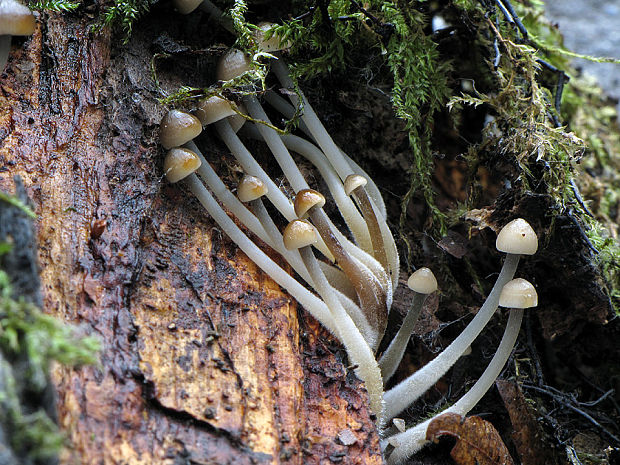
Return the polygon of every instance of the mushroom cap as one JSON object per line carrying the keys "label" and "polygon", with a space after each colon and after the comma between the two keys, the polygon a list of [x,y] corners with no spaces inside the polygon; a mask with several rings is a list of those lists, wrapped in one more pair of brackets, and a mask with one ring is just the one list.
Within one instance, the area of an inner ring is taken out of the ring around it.
{"label": "mushroom cap", "polygon": [[258,178],[254,176],[249,175],[245,175],[239,183],[237,193],[239,200],[243,202],[249,202],[257,199],[267,194],[268,190],[267,186]]}
{"label": "mushroom cap", "polygon": [[260,50],[266,52],[274,52],[290,48],[290,42],[286,41],[282,43],[277,35],[273,34],[267,40],[265,37],[267,32],[277,24],[266,22],[262,22],[257,25],[257,28],[254,32],[254,36]]}
{"label": "mushroom cap", "polygon": [[242,74],[250,69],[250,59],[245,53],[237,49],[229,49],[220,59],[216,68],[216,78],[221,81],[228,81]]}
{"label": "mushroom cap", "polygon": [[510,254],[514,254],[531,255],[537,252],[538,244],[538,239],[536,234],[528,222],[520,217],[506,224],[500,231],[496,240],[496,246],[497,250]]}
{"label": "mushroom cap", "polygon": [[427,295],[432,293],[436,291],[438,287],[436,279],[432,271],[429,268],[423,267],[415,271],[409,278],[407,282],[408,287],[414,291],[418,293]]}
{"label": "mushroom cap", "polygon": [[193,112],[203,126],[206,126],[220,120],[237,114],[235,112],[232,108],[231,102],[218,96],[213,96],[199,102],[197,109]]}
{"label": "mushroom cap", "polygon": [[0,0],[0,35],[20,35],[18,36],[31,35],[34,33],[36,22],[35,18],[29,8],[14,0]]}
{"label": "mushroom cap", "polygon": [[186,15],[194,11],[202,2],[202,0],[173,0],[173,5],[177,11],[181,14]]}
{"label": "mushroom cap", "polygon": [[503,307],[514,308],[528,308],[538,306],[538,295],[533,285],[527,280],[520,278],[516,278],[504,285],[500,294],[499,305]]}
{"label": "mushroom cap", "polygon": [[198,136],[202,130],[202,126],[199,120],[194,116],[179,110],[171,110],[163,118],[160,125],[160,143],[167,149],[180,146]]}
{"label": "mushroom cap", "polygon": [[307,215],[309,210],[314,207],[321,208],[325,205],[325,197],[320,193],[315,190],[311,189],[304,189],[299,191],[296,195],[294,203],[294,208],[296,213],[298,217],[303,218]]}
{"label": "mushroom cap", "polygon": [[348,175],[344,182],[344,189],[347,196],[351,195],[351,193],[359,187],[364,187],[367,183],[367,179],[363,176],[356,174]]}
{"label": "mushroom cap", "polygon": [[191,174],[199,168],[201,164],[200,158],[191,150],[184,148],[172,148],[167,154],[164,163],[164,172],[169,182],[175,183],[183,179]]}
{"label": "mushroom cap", "polygon": [[293,250],[312,245],[317,242],[318,237],[315,229],[307,220],[297,219],[290,222],[286,227],[283,233],[283,242],[287,250]]}

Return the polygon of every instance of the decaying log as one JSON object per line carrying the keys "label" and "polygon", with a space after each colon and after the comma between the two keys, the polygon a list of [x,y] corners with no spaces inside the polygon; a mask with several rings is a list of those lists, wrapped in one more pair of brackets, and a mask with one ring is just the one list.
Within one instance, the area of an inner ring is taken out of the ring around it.
{"label": "decaying log", "polygon": [[167,185],[161,178],[161,152],[155,140],[156,125],[164,109],[156,104],[151,88],[148,45],[139,34],[112,57],[110,48],[119,41],[107,32],[94,33],[84,17],[44,15],[33,38],[14,44],[8,66],[0,79],[0,167],[0,189],[11,190],[13,175],[21,175],[36,211],[44,311],[83,326],[102,339],[101,365],[79,369],[58,369],[53,376],[57,388],[59,423],[69,438],[61,462],[86,464],[229,463],[381,463],[378,441],[364,389],[343,364],[347,360],[341,347],[300,307],[232,245],[182,188]]}

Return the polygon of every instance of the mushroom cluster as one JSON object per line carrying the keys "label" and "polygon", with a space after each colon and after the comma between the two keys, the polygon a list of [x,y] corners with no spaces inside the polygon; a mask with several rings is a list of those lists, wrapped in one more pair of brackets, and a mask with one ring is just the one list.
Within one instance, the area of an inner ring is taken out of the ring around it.
{"label": "mushroom cluster", "polygon": [[[466,415],[488,390],[509,358],[519,331],[523,309],[537,305],[536,291],[527,281],[513,278],[521,255],[532,255],[539,245],[536,234],[525,220],[517,219],[506,225],[497,236],[497,249],[507,255],[493,289],[476,315],[459,336],[433,360],[386,392],[384,387],[399,365],[426,297],[437,290],[437,281],[429,268],[419,268],[409,279],[408,284],[413,292],[412,305],[397,334],[382,354],[376,353],[384,335],[400,268],[396,246],[387,224],[385,206],[377,187],[369,176],[336,145],[302,93],[287,92],[290,102],[274,92],[266,92],[264,99],[274,110],[289,118],[301,104],[304,109],[299,128],[305,136],[280,134],[274,129],[259,99],[250,93],[236,103],[218,96],[203,100],[191,114],[176,110],[167,113],[160,126],[160,143],[169,150],[164,163],[165,174],[170,182],[183,181],[222,229],[256,265],[269,275],[342,342],[358,377],[365,383],[385,451],[390,450],[388,463],[398,464],[426,444],[425,431],[432,418],[408,429],[394,417],[418,399],[438,381],[468,349],[500,306],[512,308],[504,335],[495,355],[478,381],[449,411]],[[234,195],[211,166],[194,140],[206,126],[213,129],[245,172]],[[324,210],[327,200],[323,194],[311,188],[298,166],[297,157],[305,159],[315,167],[349,231],[342,233]],[[255,159],[243,139],[261,140],[268,147],[279,169],[294,195],[290,198]],[[249,57],[237,50],[231,50],[222,57],[217,69],[218,80],[228,81],[247,71]],[[284,89],[293,89],[285,61],[275,56],[270,65]],[[281,255],[294,271],[296,278],[279,266],[252,240],[253,235]],[[264,50],[274,53],[282,46],[271,38],[268,42],[259,35],[258,43]],[[200,5],[218,17],[222,17],[212,5],[193,1],[194,10]],[[386,423],[393,419],[401,432],[391,435]],[[229,211],[252,235],[246,235],[228,215]],[[192,11],[182,4],[176,8],[185,14]],[[245,121],[244,114],[261,123]],[[263,35],[268,26],[258,30]]]}

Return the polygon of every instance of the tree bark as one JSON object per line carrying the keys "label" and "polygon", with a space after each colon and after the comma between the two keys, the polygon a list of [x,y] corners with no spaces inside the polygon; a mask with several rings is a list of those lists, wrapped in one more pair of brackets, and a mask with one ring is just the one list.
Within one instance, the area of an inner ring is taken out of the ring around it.
{"label": "tree bark", "polygon": [[57,388],[59,423],[69,439],[60,462],[88,464],[231,463],[382,463],[378,441],[365,390],[346,367],[344,349],[286,294],[243,255],[183,189],[162,181],[162,154],[156,140],[156,127],[165,109],[156,102],[150,71],[155,26],[146,26],[124,47],[109,32],[95,33],[84,16],[42,14],[35,36],[15,44],[1,80],[0,115],[0,189],[10,190],[14,174],[22,177],[36,209],[44,311],[81,326],[102,339],[101,365],[76,369],[56,369],[53,378]]}

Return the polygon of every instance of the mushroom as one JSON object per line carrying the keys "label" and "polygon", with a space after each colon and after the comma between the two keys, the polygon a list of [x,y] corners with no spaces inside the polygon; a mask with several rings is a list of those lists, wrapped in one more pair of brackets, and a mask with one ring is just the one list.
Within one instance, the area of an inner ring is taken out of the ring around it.
{"label": "mushroom", "polygon": [[437,290],[437,282],[435,277],[431,270],[425,267],[422,267],[414,272],[409,278],[407,283],[409,288],[414,291],[413,301],[409,310],[399,330],[379,361],[379,365],[383,374],[384,384],[388,381],[397,369],[406,348],[416,322],[422,309],[424,302],[429,295]]}
{"label": "mushroom", "polygon": [[171,110],[165,115],[160,124],[160,141],[164,148],[169,149],[180,146],[193,139],[199,135],[202,130],[202,126],[198,118],[190,114],[177,110]]}
{"label": "mushroom", "polygon": [[322,208],[325,204],[325,196],[312,189],[303,189],[296,194],[294,206],[297,217],[304,218],[309,216],[338,264],[352,283],[358,297],[361,308],[367,320],[380,337],[384,334],[387,323],[387,315],[388,311],[385,291],[373,274],[361,268],[359,263],[355,261],[342,245],[334,234],[327,217]]}
{"label": "mushroom", "polygon": [[367,179],[363,176],[356,174],[351,174],[344,180],[344,189],[346,194],[354,197],[358,204],[366,222],[371,239],[373,248],[373,253],[375,257],[383,266],[389,274],[391,274],[390,265],[387,259],[382,233],[377,216],[373,208],[371,200],[366,191]]}
{"label": "mushroom", "polygon": [[35,18],[30,9],[15,0],[0,0],[0,71],[4,70],[7,62],[10,50],[11,36],[28,36],[34,33],[36,22]]}
{"label": "mushroom", "polygon": [[426,442],[426,430],[431,421],[441,414],[454,413],[464,416],[478,403],[494,383],[509,358],[518,336],[524,309],[537,306],[538,300],[536,291],[532,284],[522,278],[517,278],[508,282],[502,289],[499,299],[499,306],[511,308],[506,328],[496,352],[485,370],[472,388],[453,405],[436,416],[419,424],[404,432],[391,437],[386,441],[395,448],[387,461],[389,465],[398,464],[422,448]]}
{"label": "mushroom", "polygon": [[383,392],[383,384],[380,371],[372,350],[356,325],[341,304],[320,268],[310,246],[316,242],[318,237],[314,228],[307,220],[297,219],[288,224],[283,234],[285,246],[289,249],[298,249],[315,285],[317,291],[330,310],[338,330],[337,334],[347,350],[351,363],[357,366],[355,372],[365,384],[368,391],[372,411],[380,417],[383,406],[382,396]]}
{"label": "mushroom", "polygon": [[386,407],[384,411],[387,420],[393,417],[406,408],[437,382],[454,364],[480,333],[494,314],[498,306],[500,293],[505,284],[513,278],[521,255],[531,255],[536,252],[538,244],[537,236],[529,224],[524,219],[518,218],[505,225],[497,236],[496,245],[498,250],[507,253],[503,266],[492,290],[476,315],[458,337],[435,358],[406,379],[385,393]]}

